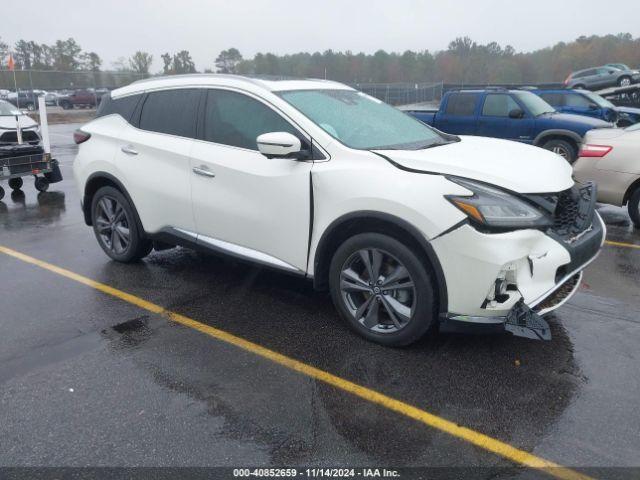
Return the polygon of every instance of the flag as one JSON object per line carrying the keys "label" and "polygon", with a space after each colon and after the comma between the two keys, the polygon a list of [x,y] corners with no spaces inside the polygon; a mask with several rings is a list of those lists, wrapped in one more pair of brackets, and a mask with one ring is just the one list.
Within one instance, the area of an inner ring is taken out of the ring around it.
{"label": "flag", "polygon": [[11,54],[9,54],[8,64],[8,68],[10,71],[14,71],[15,67],[15,63],[13,58]]}

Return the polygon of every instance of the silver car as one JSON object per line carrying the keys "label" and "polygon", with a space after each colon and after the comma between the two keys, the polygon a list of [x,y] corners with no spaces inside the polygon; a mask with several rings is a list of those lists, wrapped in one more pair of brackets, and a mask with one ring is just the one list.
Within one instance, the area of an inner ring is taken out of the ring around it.
{"label": "silver car", "polygon": [[640,81],[640,71],[628,69],[624,70],[611,66],[602,66],[573,72],[564,82],[565,88],[595,90],[618,86],[627,86]]}

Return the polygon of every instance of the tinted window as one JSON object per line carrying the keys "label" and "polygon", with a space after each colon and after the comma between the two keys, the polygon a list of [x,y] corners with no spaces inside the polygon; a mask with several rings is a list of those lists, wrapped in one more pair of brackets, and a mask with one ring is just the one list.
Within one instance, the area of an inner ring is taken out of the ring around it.
{"label": "tinted window", "polygon": [[486,97],[482,113],[483,116],[491,116],[508,117],[510,111],[521,108],[510,95],[502,94],[488,94]]}
{"label": "tinted window", "polygon": [[263,133],[274,132],[288,132],[300,137],[295,128],[272,109],[261,102],[242,94],[223,90],[209,90],[207,97],[207,101],[204,119],[204,129],[203,136],[205,140],[221,144],[239,147],[253,150],[257,150],[256,138]]}
{"label": "tinted window", "polygon": [[127,96],[115,99],[111,99],[111,95],[105,94],[100,103],[96,114],[96,118],[111,114],[118,114],[127,121],[130,121],[132,115],[136,107],[142,96],[141,94]]}
{"label": "tinted window", "polygon": [[580,95],[576,94],[570,94],[566,96],[566,105],[571,107],[575,107],[586,108],[592,103],[586,98]]}
{"label": "tinted window", "polygon": [[608,73],[613,72],[616,70],[613,68],[601,68],[597,69],[598,74],[610,74]]}
{"label": "tinted window", "polygon": [[590,69],[592,70],[587,70],[581,73],[580,76],[581,77],[596,75],[597,74],[597,70],[595,69]]}
{"label": "tinted window", "polygon": [[543,93],[539,96],[548,103],[553,106],[562,106],[563,102],[563,95],[558,93]]}
{"label": "tinted window", "polygon": [[185,137],[195,137],[195,129],[198,103],[202,90],[192,89],[176,89],[149,93],[142,108],[140,119],[139,128],[145,130]]}
{"label": "tinted window", "polygon": [[452,93],[449,97],[445,113],[450,115],[469,116],[474,115],[479,95],[474,93]]}

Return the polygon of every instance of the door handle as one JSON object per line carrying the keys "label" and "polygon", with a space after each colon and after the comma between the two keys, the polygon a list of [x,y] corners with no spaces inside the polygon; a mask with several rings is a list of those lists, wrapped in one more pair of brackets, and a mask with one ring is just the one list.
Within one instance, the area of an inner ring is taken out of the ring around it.
{"label": "door handle", "polygon": [[121,147],[121,151],[126,154],[131,155],[138,155],[138,151],[134,149],[132,145],[126,145]]}
{"label": "door handle", "polygon": [[208,177],[211,178],[215,177],[215,174],[207,169],[206,167],[193,167],[192,171],[196,174],[202,176]]}

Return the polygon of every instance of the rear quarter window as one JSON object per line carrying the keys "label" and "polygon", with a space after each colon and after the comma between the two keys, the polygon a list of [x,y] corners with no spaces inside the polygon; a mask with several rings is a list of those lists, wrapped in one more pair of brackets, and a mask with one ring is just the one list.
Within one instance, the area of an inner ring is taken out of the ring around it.
{"label": "rear quarter window", "polygon": [[474,116],[479,97],[479,94],[473,93],[452,93],[449,97],[446,108],[445,113],[449,115],[464,116]]}

